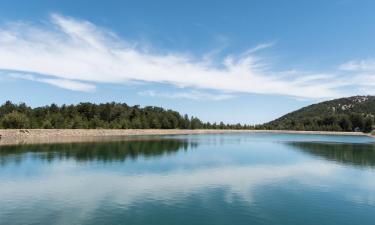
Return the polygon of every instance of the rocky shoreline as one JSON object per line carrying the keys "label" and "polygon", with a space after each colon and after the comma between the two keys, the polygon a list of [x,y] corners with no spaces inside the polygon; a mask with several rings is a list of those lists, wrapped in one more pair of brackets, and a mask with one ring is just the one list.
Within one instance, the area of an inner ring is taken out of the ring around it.
{"label": "rocky shoreline", "polygon": [[86,142],[106,140],[133,136],[150,135],[170,135],[193,134],[208,134],[231,133],[277,133],[300,134],[313,134],[338,135],[372,136],[359,132],[339,132],[317,131],[299,131],[277,130],[191,130],[169,129],[0,129],[0,145],[36,144],[39,143],[56,143],[79,142]]}

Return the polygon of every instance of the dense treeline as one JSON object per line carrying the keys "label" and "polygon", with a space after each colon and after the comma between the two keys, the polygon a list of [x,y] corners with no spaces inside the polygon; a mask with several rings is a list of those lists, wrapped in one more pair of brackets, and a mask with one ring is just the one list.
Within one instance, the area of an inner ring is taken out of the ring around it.
{"label": "dense treeline", "polygon": [[342,98],[311,105],[285,115],[273,121],[260,125],[254,126],[238,124],[231,124],[202,122],[199,118],[186,116],[174,111],[152,106],[140,107],[139,105],[129,106],[124,103],[116,103],[114,102],[101,104],[85,103],[80,103],[76,105],[64,105],[60,106],[53,104],[47,106],[34,108],[29,107],[25,103],[15,104],[9,101],[0,106],[0,128],[41,128],[48,129],[52,128],[61,129],[79,129],[77,128],[90,129],[100,128],[109,129],[257,129],[280,130],[341,131],[355,131],[370,132],[374,130],[375,104],[375,96],[356,96],[348,98]]}
{"label": "dense treeline", "polygon": [[77,129],[81,128],[86,129],[104,128],[115,129],[209,129],[250,129],[250,126],[238,124],[233,125],[221,123],[217,124],[205,123],[195,117],[183,116],[178,112],[171,110],[166,110],[160,107],[147,106],[142,108],[138,105],[130,106],[124,103],[117,103],[113,102],[104,104],[80,103],[76,105],[65,105],[59,106],[55,104],[43,107],[31,108],[24,103],[16,104],[9,101],[0,106],[0,128],[31,128],[40,128],[49,129],[53,128],[60,129]]}
{"label": "dense treeline", "polygon": [[258,126],[259,129],[287,130],[298,130],[305,131],[303,130],[314,131],[361,131],[367,133],[371,132],[373,128],[374,120],[372,116],[354,113],[348,115],[344,114],[337,115],[325,116],[321,117],[317,116],[311,118],[295,119],[285,118],[281,121],[271,122],[261,126]]}
{"label": "dense treeline", "polygon": [[354,131],[371,132],[373,129],[375,110],[375,96],[355,96],[353,97],[337,99],[316,104],[308,106],[288,114],[280,118],[258,127],[264,129],[295,130],[329,131]]}

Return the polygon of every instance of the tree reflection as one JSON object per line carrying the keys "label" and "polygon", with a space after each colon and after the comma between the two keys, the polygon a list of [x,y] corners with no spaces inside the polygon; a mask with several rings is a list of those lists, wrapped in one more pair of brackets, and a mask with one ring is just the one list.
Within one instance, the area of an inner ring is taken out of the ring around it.
{"label": "tree reflection", "polygon": [[167,154],[175,153],[180,150],[187,150],[190,148],[195,148],[197,144],[196,142],[192,142],[182,139],[148,139],[144,140],[140,139],[134,140],[109,141],[101,142],[75,143],[53,144],[39,144],[27,145],[5,146],[0,146],[0,166],[10,162],[21,162],[26,156],[35,157],[39,159],[50,161],[57,159],[73,159],[79,161],[101,161],[105,162],[110,161],[124,161],[128,159],[134,160],[141,156],[142,157],[155,157]]}
{"label": "tree reflection", "polygon": [[306,153],[326,159],[331,161],[335,161],[340,163],[358,166],[365,167],[375,167],[375,144],[360,144],[338,143],[333,143],[311,142],[291,142],[287,144],[297,149]]}

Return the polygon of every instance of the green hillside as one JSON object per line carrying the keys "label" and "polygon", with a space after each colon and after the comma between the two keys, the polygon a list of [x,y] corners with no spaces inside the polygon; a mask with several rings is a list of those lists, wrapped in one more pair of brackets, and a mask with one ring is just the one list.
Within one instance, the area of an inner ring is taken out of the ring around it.
{"label": "green hillside", "polygon": [[342,98],[323,102],[305,107],[293,112],[287,114],[277,119],[260,126],[259,128],[264,129],[295,130],[307,130],[338,131],[357,131],[370,132],[374,123],[375,109],[375,96],[352,96],[354,97]]}

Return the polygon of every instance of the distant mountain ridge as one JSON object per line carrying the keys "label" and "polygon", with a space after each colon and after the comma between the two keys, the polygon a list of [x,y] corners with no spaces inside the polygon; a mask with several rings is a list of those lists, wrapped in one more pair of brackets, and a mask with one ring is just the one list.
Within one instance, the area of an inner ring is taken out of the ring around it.
{"label": "distant mountain ridge", "polygon": [[374,123],[375,109],[375,96],[352,96],[354,97],[341,98],[310,105],[310,106],[305,107],[287,114],[277,119],[264,124],[261,127],[265,129],[296,130],[319,130],[342,131],[359,131],[370,132]]}

